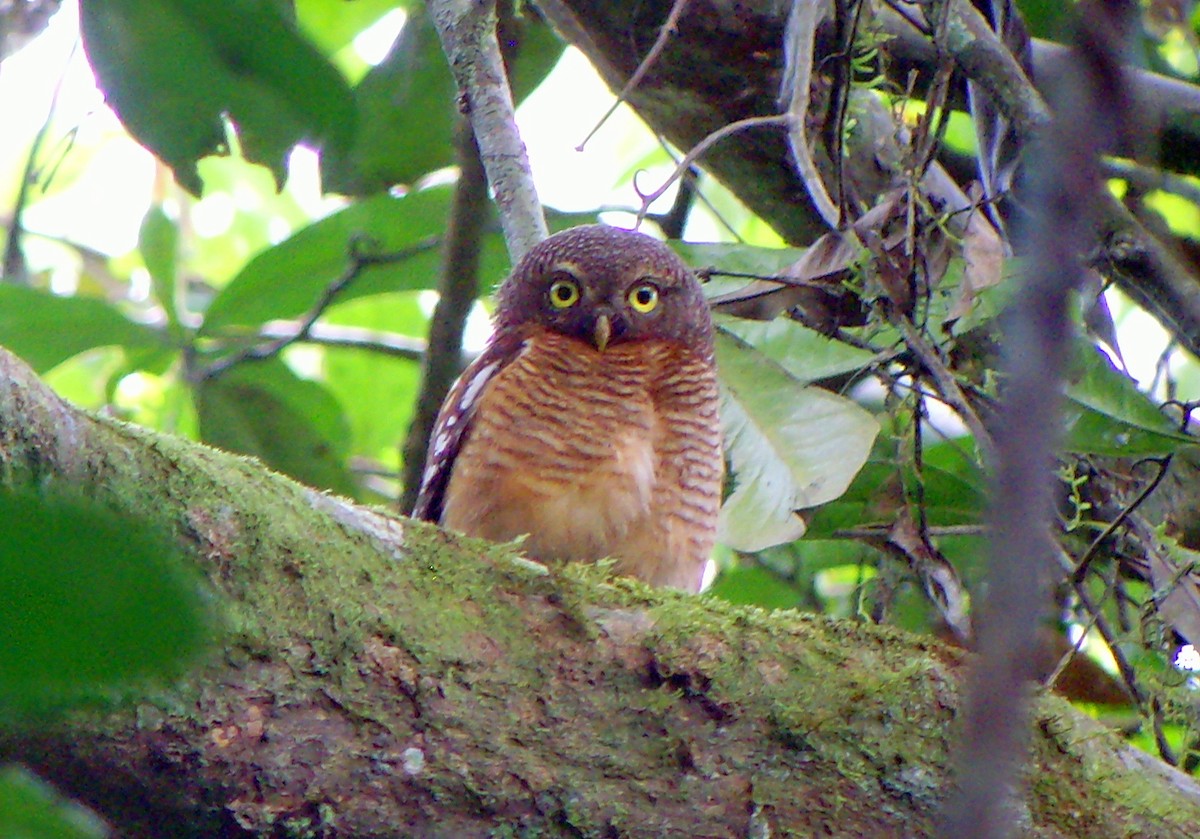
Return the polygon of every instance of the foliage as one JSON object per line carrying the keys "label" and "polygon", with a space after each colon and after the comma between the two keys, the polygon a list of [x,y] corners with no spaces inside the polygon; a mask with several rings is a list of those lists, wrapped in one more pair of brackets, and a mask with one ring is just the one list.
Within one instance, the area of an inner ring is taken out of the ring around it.
{"label": "foliage", "polygon": [[[68,237],[38,236],[32,217],[78,198],[78,173],[99,162],[112,138],[59,150],[30,142],[31,168],[46,175],[23,201],[26,271],[0,283],[0,343],[23,357],[70,398],[96,409],[252,456],[313,486],[365,501],[395,503],[402,465],[400,445],[411,417],[453,196],[455,90],[422,6],[397,0],[299,0],[291,10],[275,2],[85,2],[80,16],[88,60],[125,129],[160,161],[134,248],[106,255]],[[857,46],[836,138],[847,148],[811,150],[818,131],[798,138],[811,188],[842,178],[820,161],[853,160],[872,120],[882,120],[909,181],[855,207],[846,230],[788,249],[768,226],[705,175],[691,223],[739,242],[672,243],[706,277],[718,322],[730,478],[715,596],[773,607],[795,606],[931,632],[962,631],[982,568],[986,440],[976,439],[1000,389],[992,350],[1004,334],[999,314],[1013,290],[1004,232],[981,211],[953,212],[912,174],[964,153],[997,178],[1008,161],[978,153],[962,107],[943,90],[910,90],[889,81],[879,53]],[[1168,707],[1181,744],[1194,752],[1198,734],[1173,660],[1198,609],[1169,592],[1186,574],[1191,548],[1160,539],[1144,573],[1128,557],[1154,540],[1146,533],[1094,560],[1092,554],[1140,489],[1105,482],[1134,458],[1169,458],[1190,451],[1195,439],[1165,399],[1197,372],[1192,358],[1164,350],[1165,376],[1141,388],[1113,348],[1108,307],[1134,312],[1132,304],[1112,293],[1081,300],[1079,345],[1065,412],[1064,549],[1083,571],[1076,590],[1064,587],[1062,624],[1105,664],[1125,654],[1166,686],[1140,707]],[[114,624],[110,670],[59,670],[61,693],[79,698],[147,674],[121,666],[138,655],[129,638],[174,638],[192,650],[203,626],[202,610],[171,571],[161,571],[155,591],[177,605],[178,624],[160,623],[162,609],[140,600],[127,606],[130,625]],[[564,47],[549,27],[528,11],[513,26],[511,67],[517,101],[531,96],[561,59]],[[1141,39],[1149,65],[1194,79],[1178,41],[1195,44],[1196,32],[1177,23],[1166,33],[1149,26]],[[77,531],[59,533],[67,558],[83,556],[80,540],[115,525],[137,543],[136,523],[108,523],[94,510],[72,512]],[[481,245],[480,287],[490,289],[509,268],[499,227],[491,222]],[[105,559],[106,584],[124,592],[133,568],[160,568],[144,546]],[[653,145],[640,156],[627,148],[613,187],[630,203],[636,168],[670,159]],[[395,21],[407,14],[387,50],[368,63],[353,44],[372,27]],[[1022,3],[1036,35],[1060,30],[1060,3]],[[27,779],[5,774],[0,791],[30,801],[42,794]],[[1190,239],[1200,238],[1190,203],[1164,219]],[[144,654],[148,674],[168,672],[179,663],[160,649]],[[552,215],[552,227],[596,219],[604,207]],[[467,351],[479,347],[484,299],[468,332]],[[46,127],[55,140],[78,128],[52,115]],[[1086,646],[1101,622],[1127,629]],[[303,185],[306,159],[323,186],[321,195]],[[8,686],[21,691],[51,675],[39,672]]]}

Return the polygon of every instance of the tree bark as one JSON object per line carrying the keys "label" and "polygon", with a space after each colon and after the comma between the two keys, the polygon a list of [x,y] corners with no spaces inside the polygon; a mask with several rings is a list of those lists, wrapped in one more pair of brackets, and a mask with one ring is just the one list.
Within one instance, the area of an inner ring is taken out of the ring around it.
{"label": "tree bark", "polygon": [[[885,628],[733,606],[711,599],[648,589],[595,567],[545,568],[521,559],[517,548],[469,540],[304,488],[248,460],[74,410],[45,388],[24,364],[0,350],[0,477],[6,485],[68,484],[126,513],[153,520],[173,533],[202,572],[224,619],[213,654],[186,679],[134,704],[78,715],[48,731],[3,734],[0,757],[24,762],[104,815],[123,835],[490,836],[501,830],[568,836],[915,836],[929,833],[947,792],[948,746],[956,736],[963,654],[933,641]],[[1058,699],[1043,695],[1036,703],[1026,811],[1014,814],[1028,836],[1192,835],[1200,818],[1200,789],[1191,779],[1133,750]]]}

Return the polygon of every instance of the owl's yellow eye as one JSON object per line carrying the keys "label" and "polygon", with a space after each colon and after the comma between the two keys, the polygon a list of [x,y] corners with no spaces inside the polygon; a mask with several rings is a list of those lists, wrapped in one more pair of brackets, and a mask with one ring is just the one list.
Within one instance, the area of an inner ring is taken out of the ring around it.
{"label": "owl's yellow eye", "polygon": [[643,283],[635,286],[628,292],[627,299],[630,305],[637,311],[641,313],[648,313],[657,307],[659,300],[659,291],[655,285],[648,283]]}
{"label": "owl's yellow eye", "polygon": [[578,283],[570,279],[558,279],[550,286],[549,293],[551,304],[558,309],[565,309],[574,305],[581,298]]}

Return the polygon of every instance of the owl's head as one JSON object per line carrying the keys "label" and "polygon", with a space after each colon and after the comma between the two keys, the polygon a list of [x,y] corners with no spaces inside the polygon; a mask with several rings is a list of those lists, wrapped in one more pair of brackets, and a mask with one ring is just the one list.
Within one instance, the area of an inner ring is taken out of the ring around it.
{"label": "owl's head", "polygon": [[500,330],[516,329],[531,322],[576,338],[600,350],[623,343],[651,339],[673,340],[706,353],[711,351],[713,339],[711,315],[695,275],[666,245],[643,234],[601,225],[577,227],[555,234],[529,250],[497,292],[496,326]]}

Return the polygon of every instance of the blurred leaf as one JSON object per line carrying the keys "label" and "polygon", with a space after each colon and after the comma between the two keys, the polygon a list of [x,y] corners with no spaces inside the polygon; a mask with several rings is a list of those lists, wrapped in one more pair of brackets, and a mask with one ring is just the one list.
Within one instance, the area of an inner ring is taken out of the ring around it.
{"label": "blurred leaf", "polygon": [[81,4],[81,27],[89,59],[107,99],[131,134],[173,168],[178,182],[195,195],[202,189],[195,162],[223,147],[226,117],[237,125],[240,144],[247,159],[267,165],[281,184],[286,174],[286,155],[301,140],[344,148],[353,136],[355,115],[351,92],[340,74],[282,13],[280,3],[265,0],[105,0]]}
{"label": "blurred leaf", "polygon": [[120,515],[89,500],[0,491],[0,632],[0,706],[20,711],[39,711],[53,705],[99,696],[128,683],[178,673],[182,663],[198,654],[208,632],[198,580],[189,580],[172,539],[138,519]]}
{"label": "blurred leaf", "polygon": [[[399,448],[411,419],[420,378],[419,364],[405,359],[383,357],[375,353],[344,348],[327,348],[324,369],[329,389],[345,408],[346,417],[352,432],[354,451],[393,466],[398,466]],[[427,332],[428,319],[412,293],[399,293],[358,300],[331,309],[326,319],[328,323],[422,336]],[[387,393],[388,399],[364,399],[362,394]]]}
{"label": "blurred leaf", "polygon": [[1032,36],[1045,39],[1060,40],[1069,35],[1072,12],[1072,4],[1064,3],[1059,0],[1017,0],[1017,5]]}
{"label": "blurred leaf", "polygon": [[232,452],[257,457],[268,466],[315,488],[353,496],[354,483],[346,465],[349,437],[347,424],[338,401],[319,383],[299,378],[283,361],[272,360],[242,363],[215,379],[206,379],[197,386],[196,407],[202,441]]}
{"label": "blurred leaf", "polygon": [[750,320],[717,314],[714,319],[718,327],[753,347],[778,364],[798,380],[805,383],[833,376],[862,370],[876,358],[875,354],[829,338],[784,317],[778,317],[768,321]]}
{"label": "blurred leaf", "polygon": [[1131,457],[1168,454],[1188,445],[1196,445],[1197,440],[1176,430],[1176,426],[1151,400],[1138,390],[1133,381],[1115,368],[1106,355],[1091,345],[1083,344],[1077,346],[1067,389],[1068,404],[1063,407],[1068,435],[1064,445],[1069,451]]}
{"label": "blurred leaf", "polygon": [[733,490],[721,510],[720,541],[738,550],[753,551],[798,538],[804,531],[804,524],[794,511],[829,502],[843,493],[866,460],[879,427],[871,415],[851,401],[814,387],[807,387],[774,362],[731,335],[720,331],[717,338],[717,360],[722,383],[722,419]]}
{"label": "blurred leaf", "polygon": [[147,349],[162,348],[163,342],[159,335],[149,328],[131,321],[114,307],[102,300],[84,297],[64,297],[40,290],[0,283],[0,344],[20,356],[40,374],[76,354],[92,348],[117,345],[130,349]]}
{"label": "blurred leaf", "polygon": [[82,806],[63,797],[47,784],[22,767],[15,765],[0,767],[0,835],[9,839],[98,839],[108,834],[101,820]]}
{"label": "blurred leaf", "polygon": [[[411,184],[430,172],[454,164],[454,134],[459,117],[458,91],[435,29],[423,7],[415,5],[385,60],[368,72],[353,92],[358,113],[357,131],[354,142],[344,153],[335,148],[321,158],[324,186],[331,191],[354,195],[369,195],[399,184]],[[517,103],[544,79],[563,52],[564,44],[546,24],[523,25],[512,75],[513,94]]]}
{"label": "blurred leaf", "polygon": [[295,0],[295,11],[298,24],[304,33],[329,56],[350,44],[360,33],[377,22],[390,11],[397,8],[408,8],[415,4],[410,0],[323,0]]}
{"label": "blurred leaf", "polygon": [[436,31],[423,7],[413,9],[384,61],[369,71],[353,92],[358,114],[358,129],[353,143],[342,154],[335,151],[322,157],[323,183],[328,190],[353,195],[368,195],[386,189],[395,184],[410,184],[427,173],[454,163],[453,135],[457,116],[457,86],[450,71]]}
{"label": "blurred leaf", "polygon": [[[351,205],[300,230],[287,239],[253,258],[211,302],[201,332],[210,334],[215,328],[238,324],[254,324],[273,319],[296,317],[311,308],[330,284],[344,272],[351,263],[351,248],[356,241],[372,253],[389,253],[413,249],[409,257],[394,263],[367,268],[338,299],[342,301],[380,292],[435,287],[440,255],[439,241],[448,211],[452,188],[441,186],[398,197],[383,194]],[[495,241],[487,252],[495,259]]]}
{"label": "blurred leaf", "polygon": [[[982,519],[987,493],[983,471],[974,461],[968,438],[925,445],[921,480],[924,508],[929,526],[978,524]],[[890,442],[877,447],[844,494],[814,511],[808,522],[808,536],[831,538],[838,531],[869,525],[887,526],[892,522],[898,509],[904,502],[900,465],[890,453],[881,450]]]}
{"label": "blurred leaf", "polygon": [[735,567],[722,572],[712,586],[705,591],[705,596],[713,596],[733,603],[755,605],[769,609],[795,608],[804,605],[803,598],[784,580],[769,570],[755,565]]}
{"label": "blurred leaf", "polygon": [[176,294],[177,255],[178,245],[178,226],[164,212],[161,204],[155,204],[146,212],[139,234],[139,250],[150,277],[156,298],[165,311],[171,325],[176,328],[179,323]]}

